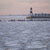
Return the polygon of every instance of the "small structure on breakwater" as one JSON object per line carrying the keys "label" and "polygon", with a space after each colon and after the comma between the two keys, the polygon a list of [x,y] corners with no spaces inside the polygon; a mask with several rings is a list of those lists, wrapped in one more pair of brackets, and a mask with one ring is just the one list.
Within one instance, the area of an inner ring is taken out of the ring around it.
{"label": "small structure on breakwater", "polygon": [[50,22],[50,14],[42,14],[44,13],[40,14],[33,14],[32,7],[30,9],[30,14],[27,18],[26,16],[26,19],[33,20],[46,20],[44,21],[48,20],[47,21],[49,20]]}
{"label": "small structure on breakwater", "polygon": [[33,14],[32,7],[30,9],[30,14],[27,18],[26,16],[27,19],[32,19],[33,18]]}

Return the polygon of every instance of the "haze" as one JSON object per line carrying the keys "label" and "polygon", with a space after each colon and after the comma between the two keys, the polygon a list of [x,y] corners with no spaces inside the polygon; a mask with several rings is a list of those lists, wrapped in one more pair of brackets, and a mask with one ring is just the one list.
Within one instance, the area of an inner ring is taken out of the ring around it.
{"label": "haze", "polygon": [[7,15],[12,14],[10,15],[23,14],[29,14],[29,10],[31,6],[33,9],[33,13],[50,13],[50,0],[0,0],[0,15]]}

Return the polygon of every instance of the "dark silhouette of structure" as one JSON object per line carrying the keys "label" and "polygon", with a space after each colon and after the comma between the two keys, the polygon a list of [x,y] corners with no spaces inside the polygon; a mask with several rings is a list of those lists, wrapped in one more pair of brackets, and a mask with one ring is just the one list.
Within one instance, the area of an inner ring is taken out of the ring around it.
{"label": "dark silhouette of structure", "polygon": [[32,19],[37,20],[49,20],[50,22],[50,14],[45,14],[47,13],[43,14],[44,13],[38,14],[33,14],[33,11],[31,10],[33,10],[31,6],[30,11],[30,13],[28,17],[25,18],[29,19],[34,20]]}
{"label": "dark silhouette of structure", "polygon": [[32,7],[30,9],[30,15],[26,18],[50,18],[50,14],[45,14],[47,13],[43,14],[44,13],[38,14],[33,14]]}

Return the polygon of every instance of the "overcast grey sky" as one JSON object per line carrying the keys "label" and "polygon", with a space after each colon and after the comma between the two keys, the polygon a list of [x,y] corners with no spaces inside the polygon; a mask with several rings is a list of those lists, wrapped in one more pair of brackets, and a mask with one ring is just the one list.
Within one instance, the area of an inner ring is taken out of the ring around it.
{"label": "overcast grey sky", "polygon": [[33,9],[33,13],[50,13],[50,0],[0,0],[0,15],[4,15],[13,14],[29,14],[29,10],[32,5]]}

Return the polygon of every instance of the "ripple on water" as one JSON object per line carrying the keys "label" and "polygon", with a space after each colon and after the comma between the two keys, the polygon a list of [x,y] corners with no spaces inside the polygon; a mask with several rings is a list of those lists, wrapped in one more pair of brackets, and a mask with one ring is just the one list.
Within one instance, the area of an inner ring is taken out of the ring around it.
{"label": "ripple on water", "polygon": [[[29,50],[50,50],[50,36],[49,31],[50,33],[49,29],[50,31],[50,22],[44,22],[46,21],[42,22],[37,21],[39,22],[35,21],[32,21],[34,22],[7,22],[3,23],[5,22],[1,23],[0,24],[0,50],[23,50],[21,49],[25,50],[23,49]],[[48,49],[46,49],[46,48],[47,48]]]}

